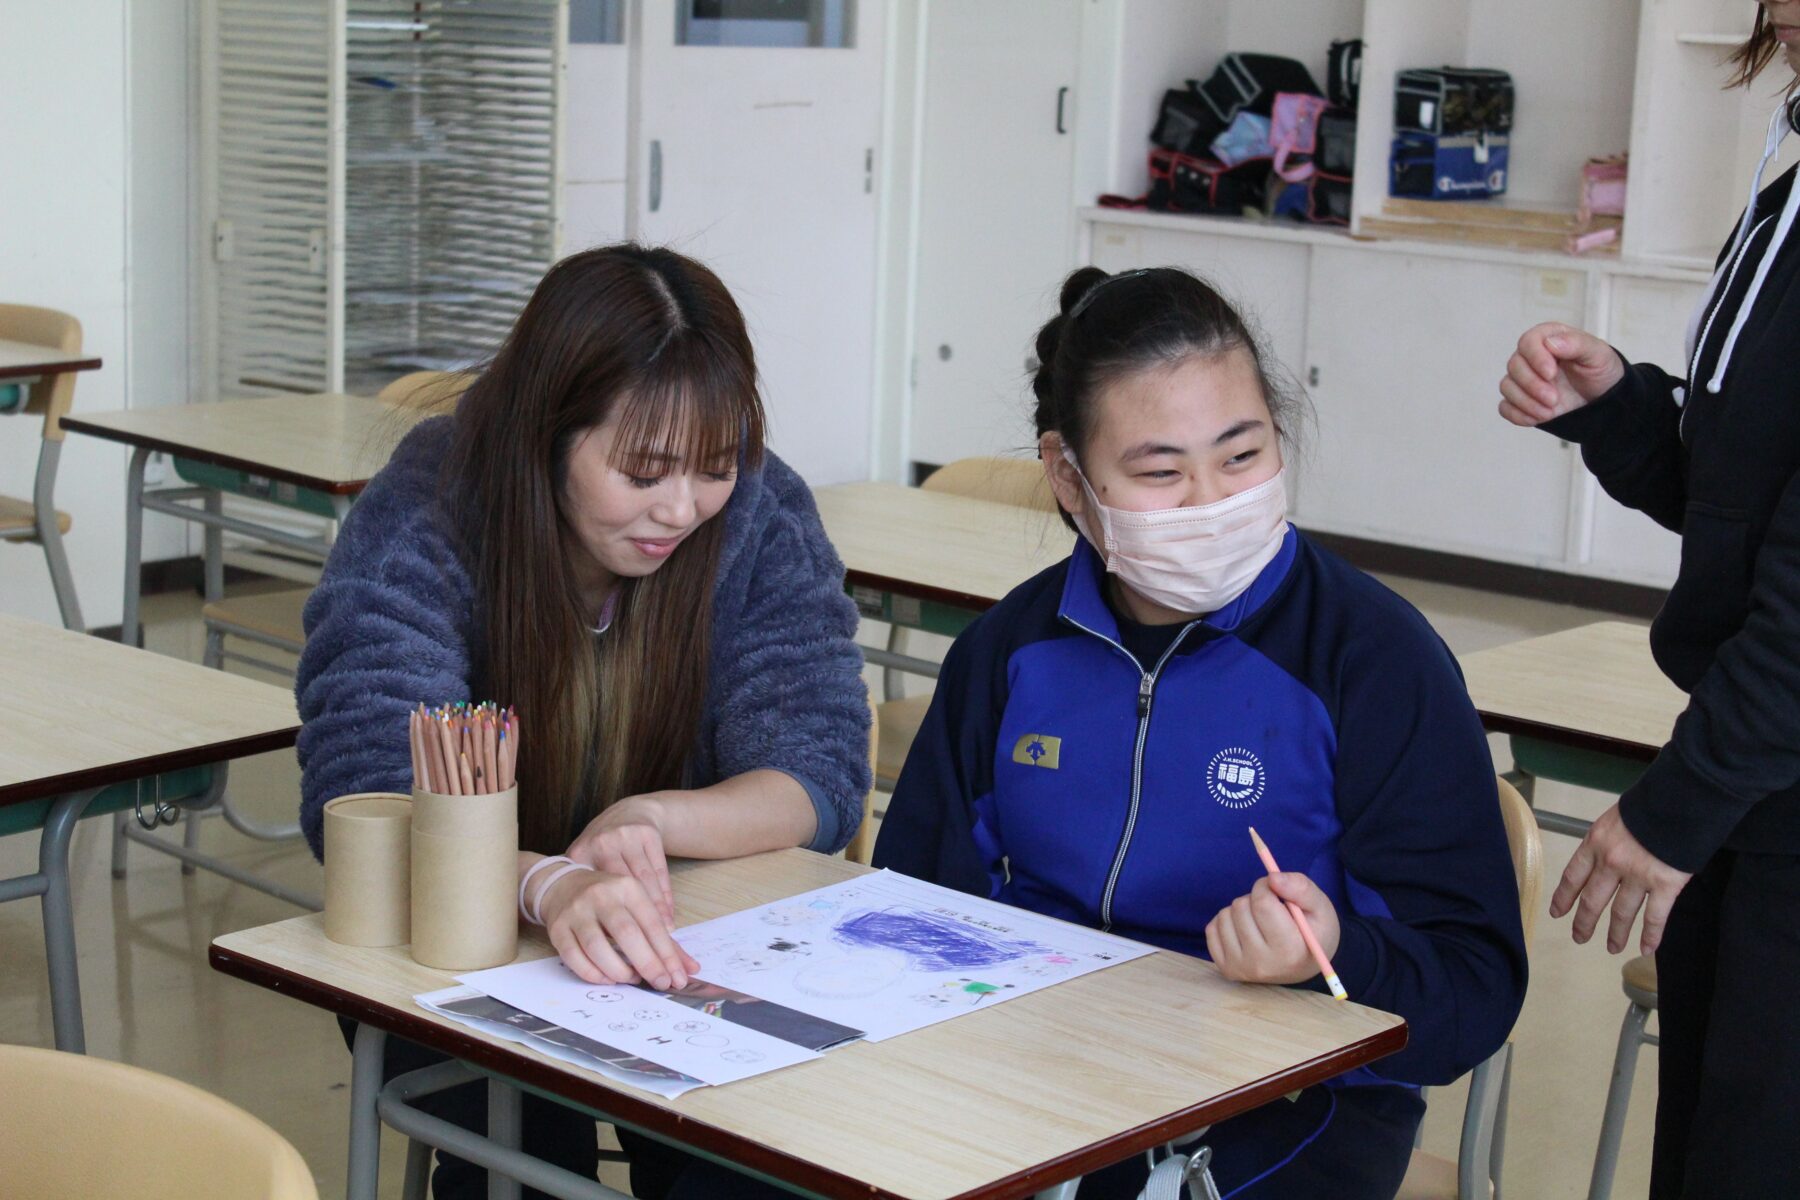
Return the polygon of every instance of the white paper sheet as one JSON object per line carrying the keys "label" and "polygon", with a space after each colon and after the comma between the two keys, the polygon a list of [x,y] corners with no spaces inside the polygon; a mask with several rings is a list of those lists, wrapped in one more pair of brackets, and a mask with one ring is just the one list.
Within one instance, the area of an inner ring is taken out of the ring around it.
{"label": "white paper sheet", "polygon": [[671,1099],[705,1084],[701,1081],[635,1057],[605,1044],[597,1043],[490,997],[469,986],[458,986],[416,996],[415,1001],[427,1010],[501,1038],[528,1045],[559,1060],[619,1082]]}
{"label": "white paper sheet", "polygon": [[1152,947],[884,871],[678,930],[677,940],[699,963],[704,981],[865,1031],[868,1041],[883,1040],[1155,952]]}
{"label": "white paper sheet", "polygon": [[507,1004],[580,1035],[711,1084],[723,1084],[818,1058],[818,1052],[716,1015],[697,1011],[651,990],[623,985],[590,985],[569,971],[559,958],[551,957],[458,976],[459,981]]}

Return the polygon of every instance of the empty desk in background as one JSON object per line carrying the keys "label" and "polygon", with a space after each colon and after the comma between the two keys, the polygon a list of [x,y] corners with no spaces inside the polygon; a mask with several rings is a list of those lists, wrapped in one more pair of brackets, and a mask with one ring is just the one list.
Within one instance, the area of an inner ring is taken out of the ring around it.
{"label": "empty desk in background", "polygon": [[[1529,778],[1551,779],[1619,795],[1632,784],[1667,741],[1689,698],[1662,674],[1651,656],[1646,627],[1625,622],[1600,622],[1459,657],[1470,696],[1487,730],[1510,735],[1517,769]],[[1560,813],[1538,811],[1540,827],[1580,837],[1589,823]]]}
{"label": "empty desk in background", "polygon": [[[1397,1051],[1407,1042],[1402,1019],[1310,991],[1229,983],[1201,959],[1163,951],[879,1044],[855,1043],[798,1066],[668,1101],[419,1009],[411,997],[453,984],[453,975],[417,965],[406,948],[340,947],[323,937],[321,917],[311,915],[215,939],[210,958],[217,969],[360,1022],[351,1098],[350,1200],[374,1200],[380,1120],[415,1129],[405,1077],[381,1087],[381,1055],[386,1036],[400,1036],[451,1056],[435,1078],[488,1078],[498,1128],[515,1127],[519,1086],[814,1196],[885,1200],[1010,1200],[1027,1197]],[[704,920],[847,879],[868,869],[800,849],[735,860],[672,863],[679,925]],[[526,930],[519,958],[540,958],[552,952],[541,930]],[[466,1158],[493,1152],[497,1142],[452,1147]],[[586,1196],[617,1196],[590,1183]]]}
{"label": "empty desk in background", "polygon": [[294,745],[299,724],[292,696],[278,688],[44,624],[0,616],[0,833],[42,828],[38,872],[0,881],[0,901],[42,896],[56,1047],[79,1052],[84,1046],[69,880],[68,847],[75,822],[91,811],[141,806],[166,791],[187,797],[206,793],[211,764]]}
{"label": "empty desk in background", "polygon": [[[133,447],[128,477],[122,641],[138,641],[143,512],[152,510],[202,525],[206,531],[206,600],[215,603],[223,590],[222,533],[227,530],[320,558],[330,550],[327,542],[221,512],[224,495],[253,497],[326,519],[342,520],[354,498],[389,458],[395,445],[426,413],[361,396],[327,393],[279,396],[94,414],[64,420],[67,429]],[[144,471],[151,452],[167,453],[184,485],[145,490]]]}
{"label": "empty desk in background", "polygon": [[22,407],[26,400],[26,389],[50,375],[99,369],[103,364],[100,358],[82,353],[67,354],[42,345],[4,339],[0,339],[0,412],[9,412]]}

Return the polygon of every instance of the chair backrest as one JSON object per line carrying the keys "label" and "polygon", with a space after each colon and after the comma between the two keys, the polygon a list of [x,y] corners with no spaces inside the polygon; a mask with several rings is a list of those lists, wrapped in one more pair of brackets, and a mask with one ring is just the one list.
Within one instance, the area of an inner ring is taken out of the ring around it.
{"label": "chair backrest", "polygon": [[[0,304],[0,339],[44,346],[63,353],[79,353],[82,342],[82,330],[79,320],[69,314],[54,309],[14,304]],[[44,420],[42,437],[48,441],[62,441],[64,436],[60,421],[71,409],[76,372],[60,372],[50,377],[45,384],[31,387],[29,400],[22,412],[43,414]]]}
{"label": "chair backrest", "polygon": [[473,373],[423,370],[410,373],[392,381],[380,390],[378,398],[401,407],[448,411],[476,377]]}
{"label": "chair backrest", "polygon": [[871,691],[868,696],[871,719],[869,739],[869,758],[872,784],[863,801],[861,825],[845,849],[845,857],[851,861],[868,865],[871,859],[874,839],[873,808],[876,791],[873,781],[878,772],[880,719],[875,694]]}
{"label": "chair backrest", "polygon": [[1533,811],[1518,790],[1504,778],[1497,777],[1497,790],[1520,898],[1523,927],[1528,946],[1533,932],[1543,874],[1543,853],[1541,837]]}
{"label": "chair backrest", "polygon": [[130,1196],[135,1200],[175,1200],[200,1194],[242,1200],[318,1200],[313,1178],[297,1150],[273,1129],[235,1105],[189,1084],[126,1064],[39,1048],[0,1045],[0,1131],[0,1175],[8,1200],[49,1200],[53,1197]]}
{"label": "chair backrest", "polygon": [[1035,460],[994,457],[971,457],[954,461],[938,469],[920,484],[921,489],[1008,504],[1055,513],[1058,507],[1041,464]]}

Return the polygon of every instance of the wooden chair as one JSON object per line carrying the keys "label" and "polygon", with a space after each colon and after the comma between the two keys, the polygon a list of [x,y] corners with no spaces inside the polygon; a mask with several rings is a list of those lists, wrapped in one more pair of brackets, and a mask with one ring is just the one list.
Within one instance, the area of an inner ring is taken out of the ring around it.
{"label": "wooden chair", "polygon": [[[0,541],[38,543],[43,549],[64,626],[74,631],[86,630],[62,539],[72,526],[70,516],[54,507],[54,489],[64,436],[61,420],[71,409],[76,375],[72,372],[60,372],[31,387],[27,403],[12,412],[43,415],[41,442],[31,500],[0,496]],[[80,351],[83,331],[77,318],[53,309],[0,303],[0,338],[44,346],[66,354]]]}
{"label": "wooden chair", "polygon": [[[1035,460],[988,457],[973,457],[957,460],[936,470],[921,483],[921,489],[1052,512],[1059,511],[1041,464]],[[892,789],[930,703],[930,693],[907,697],[901,694],[902,670],[884,670],[884,700],[876,706],[881,753],[876,768],[877,787],[885,791]],[[907,630],[896,625],[890,629],[888,650],[904,653]]]}
{"label": "wooden chair", "polygon": [[1621,967],[1621,986],[1629,1002],[1618,1041],[1588,1195],[1589,1200],[1606,1200],[1610,1197],[1632,1089],[1640,1046],[1661,1044],[1659,1036],[1646,1032],[1647,1019],[1658,1007],[1658,979],[1654,955],[1644,955],[1630,960]]}
{"label": "wooden chair", "polygon": [[[874,809],[875,784],[872,779],[871,789],[865,794],[862,811],[862,818],[857,832],[846,847],[844,852],[847,860],[870,866],[876,830],[876,821]],[[870,694],[871,721],[869,758],[872,771],[876,770],[880,760],[879,745],[881,733],[878,707]]]}
{"label": "wooden chair", "polygon": [[[1500,1195],[1512,1052],[1511,1039],[1471,1073],[1458,1159],[1456,1163],[1416,1149],[1396,1200],[1492,1200]],[[1534,812],[1514,785],[1499,777],[1497,789],[1518,889],[1526,944],[1530,945],[1543,877],[1542,844]]]}
{"label": "wooden chair", "polygon": [[189,1084],[130,1065],[80,1055],[24,1046],[0,1046],[0,1128],[7,1133],[0,1145],[0,1173],[6,1196],[20,1200],[50,1200],[65,1197],[131,1196],[136,1200],[181,1200],[201,1194],[226,1200],[318,1200],[311,1172],[294,1146],[269,1126],[233,1104]]}

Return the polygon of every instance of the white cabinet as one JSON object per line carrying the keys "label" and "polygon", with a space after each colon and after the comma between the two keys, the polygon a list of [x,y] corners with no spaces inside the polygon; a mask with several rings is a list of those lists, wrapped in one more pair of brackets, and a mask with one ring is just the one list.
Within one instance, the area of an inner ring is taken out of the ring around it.
{"label": "white cabinet", "polygon": [[1496,413],[1496,383],[1520,331],[1541,320],[1581,323],[1586,302],[1586,274],[1455,258],[1322,246],[1313,251],[1305,344],[1319,431],[1297,520],[1308,527],[1413,546],[1546,566],[1560,565],[1566,552],[1571,453],[1554,439],[1503,425]]}

